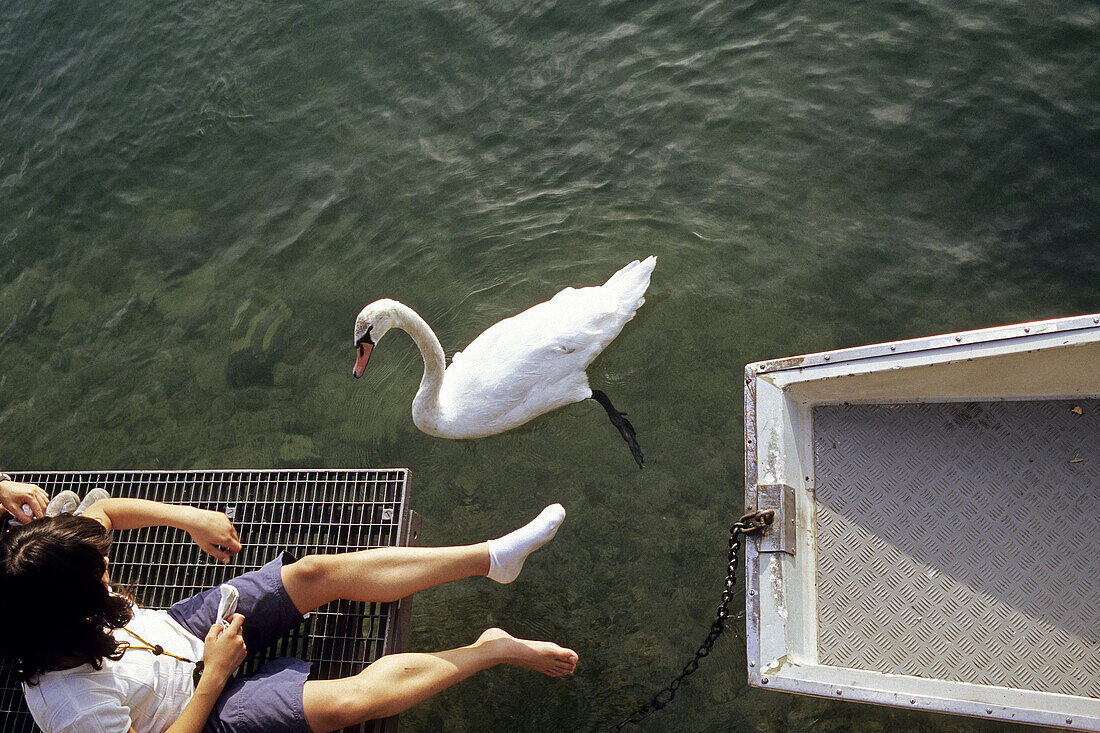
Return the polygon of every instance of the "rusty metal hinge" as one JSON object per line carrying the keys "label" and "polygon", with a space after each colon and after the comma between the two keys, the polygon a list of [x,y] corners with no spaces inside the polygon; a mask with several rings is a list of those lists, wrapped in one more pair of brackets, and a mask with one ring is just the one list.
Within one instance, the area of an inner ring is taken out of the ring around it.
{"label": "rusty metal hinge", "polygon": [[757,507],[762,510],[771,509],[775,510],[775,519],[771,526],[757,540],[757,552],[784,552],[794,556],[796,549],[795,540],[796,532],[795,509],[795,495],[793,487],[785,484],[757,484]]}

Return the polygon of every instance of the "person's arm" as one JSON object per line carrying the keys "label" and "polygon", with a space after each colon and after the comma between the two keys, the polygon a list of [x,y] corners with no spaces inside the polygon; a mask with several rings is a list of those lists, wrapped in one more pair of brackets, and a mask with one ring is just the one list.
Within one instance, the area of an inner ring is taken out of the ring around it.
{"label": "person's arm", "polygon": [[243,640],[242,625],[245,619],[241,614],[234,614],[230,619],[230,626],[224,630],[220,623],[215,623],[206,636],[203,656],[204,668],[194,693],[177,720],[164,733],[201,733],[217,700],[230,677],[245,658],[247,651]]}
{"label": "person's arm", "polygon": [[109,531],[113,529],[130,529],[152,526],[171,526],[187,531],[198,546],[212,556],[223,562],[228,562],[230,556],[242,549],[235,529],[225,514],[183,505],[173,505],[141,499],[107,498],[94,503],[83,515],[99,522]]}
{"label": "person's arm", "polygon": [[[13,481],[7,474],[0,473],[0,517],[6,511],[22,523],[30,522],[34,518],[39,518],[44,516],[49,497],[44,490],[33,484]],[[32,510],[32,516],[27,516],[22,509],[24,504]]]}

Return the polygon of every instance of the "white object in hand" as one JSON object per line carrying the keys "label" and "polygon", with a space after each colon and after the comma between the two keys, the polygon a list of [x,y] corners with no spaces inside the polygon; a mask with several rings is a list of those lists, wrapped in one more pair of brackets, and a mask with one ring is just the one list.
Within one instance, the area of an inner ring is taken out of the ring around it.
{"label": "white object in hand", "polygon": [[218,622],[225,628],[230,627],[229,618],[236,610],[239,598],[239,592],[235,587],[228,584],[224,584],[219,587],[221,598],[218,609]]}
{"label": "white object in hand", "polygon": [[423,432],[436,437],[459,439],[480,438],[513,429],[546,412],[589,398],[597,399],[629,445],[637,463],[642,466],[642,456],[630,424],[603,393],[590,387],[585,369],[618,334],[642,304],[656,260],[653,256],[625,265],[602,286],[563,289],[551,299],[491,326],[454,357],[449,367],[445,367],[445,352],[430,326],[411,308],[394,300],[382,299],[365,306],[356,319],[354,336],[358,356],[352,373],[360,378],[374,347],[391,327],[406,331],[418,346],[424,360],[424,373],[412,406],[413,423]]}
{"label": "white object in hand", "polygon": [[[28,504],[22,504],[21,508],[25,516],[29,517],[33,517],[33,511]],[[18,519],[13,517],[7,522],[11,526],[18,526],[22,524]]]}

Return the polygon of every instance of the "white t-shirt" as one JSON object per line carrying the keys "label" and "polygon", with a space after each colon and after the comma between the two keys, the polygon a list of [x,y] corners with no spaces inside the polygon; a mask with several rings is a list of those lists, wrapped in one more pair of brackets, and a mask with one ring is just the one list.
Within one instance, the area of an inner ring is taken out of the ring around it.
{"label": "white t-shirt", "polygon": [[[147,650],[130,648],[119,661],[104,660],[102,669],[96,671],[89,663],[67,670],[45,672],[39,675],[36,685],[23,685],[27,705],[39,727],[46,733],[127,733],[131,727],[140,733],[161,733],[177,719],[194,692],[193,674],[195,665],[162,654],[158,656]],[[134,618],[126,625],[153,646],[159,644],[168,652],[193,660],[202,659],[203,642],[181,626],[164,611],[139,608],[134,606]],[[133,646],[147,646],[121,628],[113,632],[116,640],[129,642]]]}

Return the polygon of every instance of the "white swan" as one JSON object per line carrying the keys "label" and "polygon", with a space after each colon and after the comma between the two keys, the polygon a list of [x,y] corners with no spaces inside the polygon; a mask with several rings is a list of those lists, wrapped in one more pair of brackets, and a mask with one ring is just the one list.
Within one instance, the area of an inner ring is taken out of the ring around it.
{"label": "white swan", "polygon": [[640,468],[644,461],[631,424],[612,405],[604,393],[590,388],[585,369],[620,332],[642,304],[656,260],[652,255],[643,261],[634,261],[619,270],[602,286],[563,289],[551,299],[491,326],[454,357],[445,370],[445,354],[434,332],[414,310],[396,301],[383,298],[364,307],[355,321],[354,339],[357,356],[352,376],[360,378],[375,346],[392,327],[407,331],[419,348],[424,359],[424,373],[412,406],[413,423],[423,432],[436,437],[460,439],[477,438],[501,433],[562,406],[592,397],[601,404],[630,447]]}

